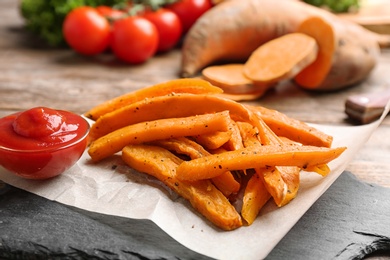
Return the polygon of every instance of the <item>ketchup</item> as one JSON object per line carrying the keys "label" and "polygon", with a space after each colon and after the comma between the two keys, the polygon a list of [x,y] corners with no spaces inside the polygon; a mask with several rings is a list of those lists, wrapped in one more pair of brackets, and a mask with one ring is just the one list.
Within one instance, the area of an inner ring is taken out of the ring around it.
{"label": "ketchup", "polygon": [[52,177],[62,172],[71,166],[79,158],[86,147],[87,142],[86,138],[89,128],[89,124],[80,116],[67,111],[53,109],[45,107],[36,107],[31,109],[4,117],[0,119],[0,164],[15,173],[23,177],[29,178],[40,179]]}

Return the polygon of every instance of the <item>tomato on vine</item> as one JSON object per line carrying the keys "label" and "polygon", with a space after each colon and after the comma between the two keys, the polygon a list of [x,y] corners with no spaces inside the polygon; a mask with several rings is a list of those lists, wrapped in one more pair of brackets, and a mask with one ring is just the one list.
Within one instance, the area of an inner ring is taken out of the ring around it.
{"label": "tomato on vine", "polygon": [[175,13],[168,9],[164,8],[161,8],[156,11],[146,11],[142,16],[151,22],[155,25],[158,32],[159,36],[158,52],[164,52],[169,50],[176,46],[182,35],[182,26],[179,17]]}
{"label": "tomato on vine", "polygon": [[110,37],[110,25],[106,18],[99,14],[95,8],[85,6],[79,7],[71,11],[66,17],[63,24],[63,35],[68,45],[77,52],[84,55],[93,55],[98,54],[106,50],[109,45]]}
{"label": "tomato on vine", "polygon": [[143,63],[154,55],[157,51],[159,40],[158,32],[155,25],[146,19],[139,16],[130,16],[123,19],[119,19],[114,22],[112,26],[112,37],[110,46],[117,59],[134,64]]}
{"label": "tomato on vine", "polygon": [[209,0],[182,0],[166,6],[169,9],[176,13],[181,21],[182,25],[183,33],[186,33],[201,15],[202,15],[207,11],[213,7],[212,2]]}
{"label": "tomato on vine", "polygon": [[101,5],[96,7],[96,11],[103,16],[109,19],[118,19],[125,16],[126,14],[127,13],[123,10],[116,9],[109,6]]}

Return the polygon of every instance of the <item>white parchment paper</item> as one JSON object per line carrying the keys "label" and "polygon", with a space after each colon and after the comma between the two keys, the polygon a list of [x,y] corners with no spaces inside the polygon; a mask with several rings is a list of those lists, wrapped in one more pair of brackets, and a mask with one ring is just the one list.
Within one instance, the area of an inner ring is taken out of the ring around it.
{"label": "white parchment paper", "polygon": [[289,204],[281,208],[277,208],[272,201],[268,203],[254,223],[248,227],[243,227],[233,231],[221,231],[210,224],[201,216],[197,214],[187,202],[171,193],[152,178],[128,168],[118,156],[97,164],[92,164],[86,152],[76,165],[60,176],[46,181],[34,181],[22,179],[9,173],[4,169],[0,167],[0,180],[19,188],[23,189],[51,200],[90,211],[136,219],[149,219],[153,221],[162,229],[180,243],[192,250],[217,259],[264,259],[268,254],[309,208],[320,197],[345,169],[349,163],[379,125],[389,110],[388,105],[381,119],[368,125],[346,127],[319,125],[313,125],[334,137],[333,147],[347,146],[347,150],[336,160],[330,163],[331,173],[325,178],[313,173],[301,172],[301,186],[297,197]]}

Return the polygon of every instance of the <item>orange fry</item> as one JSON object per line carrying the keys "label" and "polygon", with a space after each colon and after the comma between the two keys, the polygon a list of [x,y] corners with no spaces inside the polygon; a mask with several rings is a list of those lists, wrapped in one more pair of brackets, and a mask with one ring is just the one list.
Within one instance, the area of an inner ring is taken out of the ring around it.
{"label": "orange fry", "polygon": [[259,213],[261,209],[267,202],[271,196],[265,187],[263,182],[262,171],[264,169],[255,169],[255,173],[253,175],[249,180],[245,189],[243,200],[243,204],[241,212],[242,217],[246,221],[248,225],[252,224]]}
{"label": "orange fry", "polygon": [[264,168],[278,166],[296,166],[304,168],[311,166],[328,163],[338,157],[346,148],[344,147],[332,148],[308,146],[284,145],[265,145],[267,146],[245,148],[233,151],[228,151],[224,153],[207,156],[189,161],[185,161],[180,164],[177,170],[178,178],[184,180],[197,180],[215,177],[226,171],[241,170],[256,168]]}
{"label": "orange fry", "polygon": [[207,149],[218,149],[230,140],[231,136],[232,135],[230,131],[219,131],[217,132],[194,136],[193,139]]}
{"label": "orange fry", "polygon": [[278,111],[269,109],[259,106],[251,106],[252,111],[258,114],[260,118],[264,121],[277,136],[283,136],[288,138],[294,141],[307,145],[328,147],[332,147],[331,146],[334,137],[328,135],[317,129],[308,125],[301,121],[291,118],[284,114]]}
{"label": "orange fry", "polygon": [[101,116],[105,114],[113,111],[122,107],[142,100],[148,98],[176,93],[208,94],[215,94],[222,93],[223,90],[210,84],[209,82],[201,79],[189,78],[184,79],[178,79],[172,80],[154,85],[131,92],[117,97],[100,104],[93,108],[88,111],[85,115],[90,119],[97,120]]}
{"label": "orange fry", "polygon": [[128,165],[138,171],[152,175],[164,183],[170,188],[181,196],[189,201],[193,207],[209,220],[217,226],[225,230],[232,230],[242,226],[242,222],[241,217],[225,196],[208,180],[204,180],[192,182],[188,182],[177,179],[176,174],[177,163],[180,159],[167,150],[161,147],[144,145],[129,145],[124,148],[122,152],[122,158]]}
{"label": "orange fry", "polygon": [[226,131],[229,123],[230,118],[228,110],[220,113],[180,118],[163,119],[145,122],[127,126],[110,133],[92,142],[89,148],[88,152],[93,161],[98,161],[114,154],[122,150],[125,145],[132,144],[138,144],[156,140],[177,137],[196,135],[218,131]]}
{"label": "orange fry", "polygon": [[[175,153],[189,156],[192,159],[200,158],[201,157],[210,155],[210,153],[206,150],[199,144],[185,137],[180,137],[178,138],[173,138],[165,140],[159,140],[152,142],[153,145],[157,145]],[[216,187],[227,197],[234,193],[238,192],[240,188],[240,184],[234,177],[232,173],[228,171],[214,178],[211,178],[211,180]]]}
{"label": "orange fry", "polygon": [[134,103],[116,110],[101,117],[91,126],[90,133],[90,137],[92,140],[128,125],[160,119],[184,117],[220,112],[228,110],[233,120],[238,121],[250,122],[254,125],[258,125],[258,119],[254,117],[252,112],[245,106],[237,102],[219,97],[214,95],[175,94],[145,99],[145,100]]}

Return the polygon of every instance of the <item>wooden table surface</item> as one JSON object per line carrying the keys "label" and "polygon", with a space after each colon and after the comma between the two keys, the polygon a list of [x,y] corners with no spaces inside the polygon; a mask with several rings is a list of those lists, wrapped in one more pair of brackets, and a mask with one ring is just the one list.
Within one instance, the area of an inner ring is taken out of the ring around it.
{"label": "wooden table surface", "polygon": [[[57,49],[49,48],[23,29],[24,22],[18,10],[18,1],[12,0],[0,0],[0,117],[36,106],[45,106],[72,111],[80,114],[99,103],[129,91],[178,77],[181,53],[179,49],[165,54],[159,55],[142,65],[132,66],[117,61],[109,53],[96,57],[89,58],[80,56],[68,49]],[[346,98],[353,94],[375,92],[388,88],[390,71],[390,49],[383,51],[378,65],[369,78],[361,84],[342,91],[324,94],[307,92],[292,84],[284,84],[255,102],[270,108],[276,109],[290,116],[307,122],[336,125],[354,125],[348,119],[344,111]],[[390,188],[390,117],[387,117],[346,169],[354,174],[361,180]]]}
{"label": "wooden table surface", "polygon": [[[49,48],[23,29],[24,21],[19,12],[17,0],[1,0],[0,5],[0,60],[0,117],[36,106],[46,106],[54,108],[69,110],[80,114],[97,104],[108,99],[132,90],[178,77],[181,53],[179,49],[154,57],[143,65],[132,66],[119,62],[108,53],[97,57],[83,57],[76,54],[71,50]],[[342,91],[324,94],[307,92],[291,84],[282,85],[255,102],[270,108],[276,109],[298,119],[308,122],[337,125],[354,125],[348,119],[344,111],[346,98],[350,95],[360,93],[376,92],[387,88],[390,72],[390,49],[383,51],[378,65],[368,79],[359,85]],[[384,186],[390,187],[390,117],[388,116],[346,169],[355,174],[359,179]]]}

